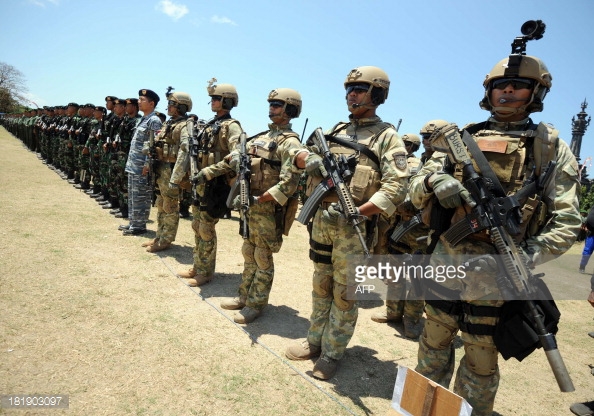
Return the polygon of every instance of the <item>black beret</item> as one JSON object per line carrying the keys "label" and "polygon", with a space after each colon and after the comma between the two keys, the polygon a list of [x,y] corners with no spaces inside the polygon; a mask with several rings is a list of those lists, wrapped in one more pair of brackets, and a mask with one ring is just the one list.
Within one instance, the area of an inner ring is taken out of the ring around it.
{"label": "black beret", "polygon": [[106,96],[105,99],[106,103],[108,101],[114,101],[118,98],[114,96]]}
{"label": "black beret", "polygon": [[118,98],[119,99],[114,100],[114,104],[118,104],[123,105],[125,106],[126,104],[126,100]]}
{"label": "black beret", "polygon": [[78,108],[80,107],[79,104],[72,102],[70,103],[68,103],[67,107],[73,106],[74,107]]}
{"label": "black beret", "polygon": [[85,108],[93,108],[95,107],[94,104],[88,103],[82,106]]}
{"label": "black beret", "polygon": [[144,96],[150,99],[155,102],[155,105],[157,105],[160,99],[158,95],[153,91],[148,89],[143,89],[139,90],[139,96]]}
{"label": "black beret", "polygon": [[106,112],[106,108],[102,106],[95,106],[94,109],[96,111],[100,111],[104,113]]}
{"label": "black beret", "polygon": [[136,98],[127,98],[126,101],[127,104],[133,104],[137,106],[138,106],[138,99]]}

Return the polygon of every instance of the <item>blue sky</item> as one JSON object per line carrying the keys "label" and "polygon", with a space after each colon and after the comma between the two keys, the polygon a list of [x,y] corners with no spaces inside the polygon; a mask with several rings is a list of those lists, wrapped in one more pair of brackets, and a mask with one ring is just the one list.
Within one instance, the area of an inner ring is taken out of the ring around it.
{"label": "blue sky", "polygon": [[[461,124],[485,120],[488,113],[477,106],[483,95],[482,80],[496,63],[510,54],[512,40],[520,34],[520,27],[526,20],[541,19],[547,24],[544,38],[527,44],[527,54],[542,58],[553,75],[553,86],[544,103],[544,112],[533,114],[533,120],[553,123],[568,144],[571,139],[571,119],[579,110],[584,98],[589,101],[588,114],[594,113],[594,85],[592,81],[594,65],[594,1],[517,0],[513,1],[449,0],[400,1],[396,0],[300,0],[271,2],[262,0],[114,0],[94,1],[72,0],[5,0],[0,3],[0,61],[13,65],[24,74],[31,98],[40,106],[66,104],[72,101],[104,105],[104,96],[135,97],[140,88],[154,89],[162,98],[158,110],[165,110],[164,92],[169,85],[191,94],[194,102],[193,112],[206,119],[212,118],[206,92],[207,81],[214,77],[221,83],[233,83],[239,91],[239,106],[232,112],[250,136],[267,129],[267,94],[273,88],[286,87],[298,90],[303,97],[303,112],[293,123],[294,130],[301,134],[307,118],[307,136],[316,127],[328,128],[347,117],[343,83],[348,72],[356,66],[374,65],[386,70],[391,80],[389,99],[377,110],[380,117],[396,125],[402,118],[400,133],[417,133],[426,121],[438,118]],[[585,136],[580,158],[594,157],[594,123]]]}

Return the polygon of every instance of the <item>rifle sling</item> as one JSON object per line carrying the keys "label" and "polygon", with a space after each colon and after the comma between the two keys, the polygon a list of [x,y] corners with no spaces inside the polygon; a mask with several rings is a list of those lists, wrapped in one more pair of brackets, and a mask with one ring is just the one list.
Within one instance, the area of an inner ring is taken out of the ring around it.
{"label": "rifle sling", "polygon": [[361,153],[366,156],[379,167],[380,163],[379,158],[366,146],[358,143],[335,137],[336,136],[326,135],[327,140],[345,147],[352,149]]}
{"label": "rifle sling", "polygon": [[506,194],[499,180],[490,165],[482,151],[469,132],[468,134],[462,134],[462,139],[480,170],[482,175],[491,181],[495,189],[495,191],[500,197],[504,197]]}

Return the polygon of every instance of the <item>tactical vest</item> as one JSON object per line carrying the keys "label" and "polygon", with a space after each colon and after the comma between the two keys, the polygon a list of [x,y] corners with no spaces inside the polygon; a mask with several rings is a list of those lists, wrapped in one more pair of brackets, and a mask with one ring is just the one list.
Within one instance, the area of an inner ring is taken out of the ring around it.
{"label": "tactical vest", "polygon": [[[558,141],[558,131],[543,123],[537,125],[530,125],[528,130],[516,131],[476,130],[483,124],[468,128],[485,156],[507,195],[516,193],[533,174],[538,177],[549,161],[554,160]],[[548,221],[548,212],[554,209],[553,205],[554,195],[538,195],[534,194],[520,201],[522,216],[521,233],[515,238],[516,242],[537,234]],[[462,169],[460,165],[455,165],[453,176],[462,181]],[[474,169],[480,174],[480,169],[473,160]],[[547,188],[554,191],[554,183]],[[453,221],[457,221],[459,216],[455,215]]]}
{"label": "tactical vest", "polygon": [[232,123],[236,123],[240,125],[239,121],[231,118],[216,121],[212,124],[206,126],[200,145],[201,153],[199,160],[201,168],[204,168],[219,162],[233,150],[229,148],[230,127]]}
{"label": "tactical vest", "polygon": [[[349,166],[354,170],[352,176],[348,181],[348,185],[353,198],[356,205],[359,206],[368,201],[381,187],[381,170],[377,163],[368,156],[363,153],[345,145],[339,144],[328,140],[329,151],[338,156],[344,155],[349,162]],[[339,123],[332,130],[331,136],[361,145],[370,149],[385,130],[394,127],[389,123],[381,122],[379,123],[371,124],[360,127],[357,132],[357,139],[353,141],[353,136],[348,134],[350,129],[352,128],[350,123]],[[310,195],[318,184],[321,182],[322,178],[318,177],[309,177],[308,179],[306,195]],[[339,199],[334,191],[323,202],[335,202]]]}
{"label": "tactical vest", "polygon": [[290,130],[286,130],[273,135],[267,134],[257,135],[247,143],[247,152],[251,160],[251,169],[250,190],[254,196],[259,196],[278,183],[281,166],[281,158],[277,151],[279,146],[286,140],[292,137],[299,140],[299,136]]}
{"label": "tactical vest", "polygon": [[166,128],[159,133],[155,140],[155,145],[157,149],[157,154],[159,162],[176,163],[181,141],[181,133],[186,124],[187,117],[180,117],[174,120],[169,119],[165,126]]}

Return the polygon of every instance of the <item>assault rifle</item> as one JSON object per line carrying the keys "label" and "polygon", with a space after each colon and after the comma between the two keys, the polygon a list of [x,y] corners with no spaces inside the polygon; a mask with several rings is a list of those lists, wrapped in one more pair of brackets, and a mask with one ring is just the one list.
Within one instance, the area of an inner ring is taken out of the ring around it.
{"label": "assault rifle", "polygon": [[[526,186],[532,191],[521,190],[515,195],[507,196],[497,177],[491,169],[487,160],[470,134],[465,130],[462,138],[456,124],[450,124],[443,129],[440,135],[434,134],[431,143],[434,150],[446,153],[451,161],[462,165],[464,186],[477,204],[466,217],[442,235],[447,240],[454,245],[467,235],[487,229],[492,242],[498,253],[496,260],[501,271],[496,278],[497,283],[504,300],[525,300],[536,332],[561,391],[567,393],[575,390],[557,346],[555,336],[546,329],[543,318],[536,306],[534,300],[537,292],[536,285],[540,276],[533,275],[520,251],[511,236],[520,234],[521,214],[518,193],[527,194],[541,193],[554,174],[556,161],[551,161],[546,170],[542,172],[539,178],[533,177],[533,182]],[[473,153],[473,157],[483,175],[478,174],[474,168],[469,151]]]}
{"label": "assault rifle", "polygon": [[[190,165],[190,169],[191,175],[195,175],[199,172],[198,155],[198,150],[199,146],[196,132],[197,128],[196,124],[193,117],[189,117],[186,121],[186,126],[189,136],[189,147]],[[196,183],[195,185],[192,180],[191,197],[192,195],[192,204],[195,206],[199,206],[200,202],[196,188]]]}
{"label": "assault rifle", "polygon": [[240,207],[240,211],[243,215],[242,230],[242,237],[246,240],[249,236],[248,217],[250,202],[250,190],[251,168],[251,161],[249,156],[247,153],[247,142],[246,133],[242,132],[239,139],[240,149],[239,171],[239,175],[237,180],[239,183]]}
{"label": "assault rifle", "polygon": [[314,143],[322,153],[324,167],[328,175],[314,190],[303,206],[297,220],[306,226],[315,213],[324,198],[332,191],[336,191],[343,216],[346,218],[356,231],[359,239],[364,251],[366,258],[370,257],[370,253],[364,236],[359,225],[367,218],[359,214],[352,196],[346,182],[352,175],[347,159],[344,155],[337,156],[331,153],[328,144],[321,128],[315,130],[312,138]]}

